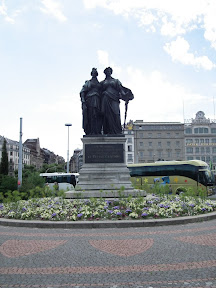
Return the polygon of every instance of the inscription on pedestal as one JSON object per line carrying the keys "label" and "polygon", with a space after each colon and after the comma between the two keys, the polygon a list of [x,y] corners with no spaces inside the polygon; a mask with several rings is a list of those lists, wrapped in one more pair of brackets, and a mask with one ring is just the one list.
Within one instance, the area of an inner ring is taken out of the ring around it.
{"label": "inscription on pedestal", "polygon": [[86,144],[85,147],[85,163],[124,163],[124,157],[123,144]]}

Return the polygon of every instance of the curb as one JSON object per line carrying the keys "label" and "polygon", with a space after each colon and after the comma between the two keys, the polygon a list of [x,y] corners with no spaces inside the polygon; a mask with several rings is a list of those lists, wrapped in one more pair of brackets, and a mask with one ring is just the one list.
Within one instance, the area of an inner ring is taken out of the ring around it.
{"label": "curb", "polygon": [[94,221],[76,221],[78,222],[70,221],[58,221],[24,220],[20,220],[8,219],[0,218],[0,226],[18,227],[41,228],[51,229],[55,228],[68,229],[78,229],[113,228],[118,228],[141,227],[153,227],[158,226],[177,225],[181,225],[185,224],[201,222],[216,219],[216,212],[213,212],[202,215],[174,218],[158,219],[138,220],[110,220],[100,221],[102,220]]}

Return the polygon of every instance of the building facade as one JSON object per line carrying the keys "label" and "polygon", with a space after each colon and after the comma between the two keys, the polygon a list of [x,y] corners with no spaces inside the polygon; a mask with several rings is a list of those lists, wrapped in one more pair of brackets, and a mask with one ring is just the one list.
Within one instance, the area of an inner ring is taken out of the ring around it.
{"label": "building facade", "polygon": [[[0,160],[1,162],[2,152],[2,148],[4,140],[5,139],[7,143],[6,146],[8,155],[9,169],[9,175],[12,176],[13,176],[15,171],[18,170],[19,158],[19,142],[11,140],[7,138],[0,136]],[[23,164],[30,165],[30,150],[27,146],[23,145]]]}
{"label": "building facade", "polygon": [[204,111],[197,111],[195,119],[185,120],[185,126],[184,130],[185,138],[185,154],[186,160],[198,159],[204,161],[210,165],[212,170],[216,170],[216,120],[211,120],[206,118]]}
{"label": "building facade", "polygon": [[133,125],[133,121],[131,120],[126,126],[124,130],[123,129],[126,138],[125,153],[126,164],[133,164],[134,162],[134,154],[135,156],[134,149],[134,136]]}
{"label": "building facade", "polygon": [[[143,122],[143,120],[136,120],[135,122],[131,123],[132,127],[131,134],[134,139],[130,140],[133,144],[132,148],[134,151],[133,156],[129,156],[134,158],[134,163],[149,163],[161,160],[185,160],[184,141],[184,124],[177,122]],[[127,135],[130,130],[123,132]]]}

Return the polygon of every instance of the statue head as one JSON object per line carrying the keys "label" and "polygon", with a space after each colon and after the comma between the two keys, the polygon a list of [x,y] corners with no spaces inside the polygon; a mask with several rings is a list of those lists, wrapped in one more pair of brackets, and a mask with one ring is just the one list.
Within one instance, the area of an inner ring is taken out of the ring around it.
{"label": "statue head", "polygon": [[111,75],[113,71],[111,67],[107,67],[104,71],[105,75]]}
{"label": "statue head", "polygon": [[96,68],[92,68],[91,75],[92,76],[98,76],[98,73]]}

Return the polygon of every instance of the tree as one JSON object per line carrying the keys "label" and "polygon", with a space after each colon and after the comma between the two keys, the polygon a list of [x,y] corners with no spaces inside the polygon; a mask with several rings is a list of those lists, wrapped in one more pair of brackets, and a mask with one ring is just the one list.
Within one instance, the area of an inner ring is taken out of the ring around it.
{"label": "tree", "polygon": [[5,137],[4,140],[2,148],[2,156],[0,166],[0,174],[7,175],[8,175],[8,157],[6,143],[7,143]]}

